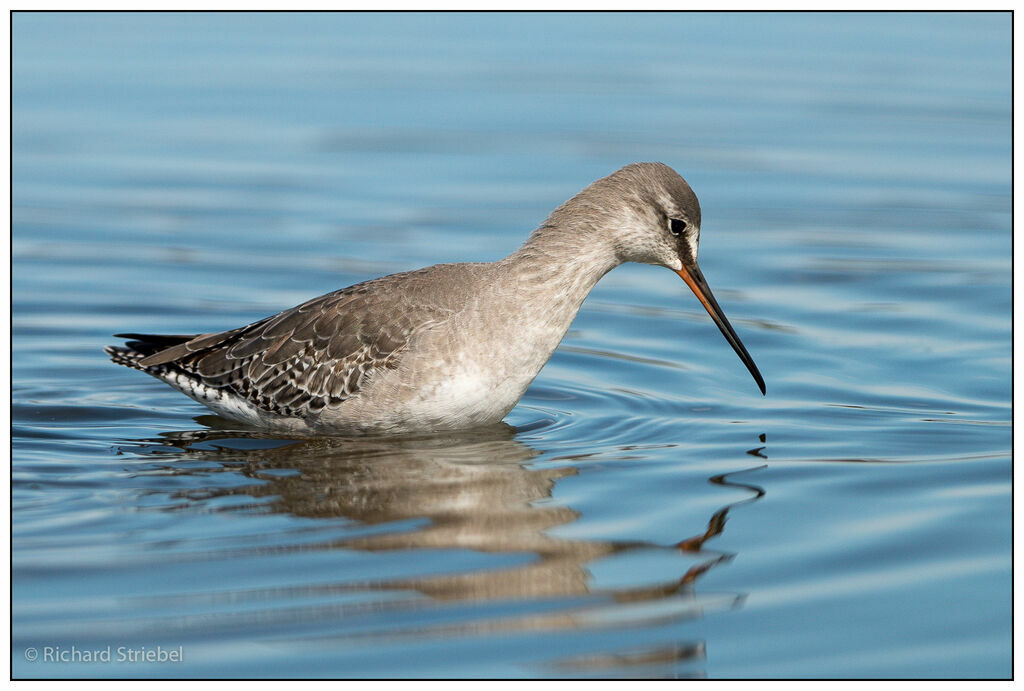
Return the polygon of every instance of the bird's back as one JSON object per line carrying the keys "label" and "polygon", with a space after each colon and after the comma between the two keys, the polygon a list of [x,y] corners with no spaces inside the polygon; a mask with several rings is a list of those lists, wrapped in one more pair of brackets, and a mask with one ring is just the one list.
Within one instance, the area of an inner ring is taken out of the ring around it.
{"label": "bird's back", "polygon": [[471,297],[471,291],[458,288],[483,265],[449,264],[383,277],[329,293],[241,328],[209,334],[189,335],[124,334],[117,336],[130,339],[124,346],[107,346],[106,351],[115,363],[138,369],[160,379],[227,416],[258,424],[289,418],[306,419],[318,417],[357,397],[375,375],[396,369],[419,333],[438,327],[460,311],[461,303]]}

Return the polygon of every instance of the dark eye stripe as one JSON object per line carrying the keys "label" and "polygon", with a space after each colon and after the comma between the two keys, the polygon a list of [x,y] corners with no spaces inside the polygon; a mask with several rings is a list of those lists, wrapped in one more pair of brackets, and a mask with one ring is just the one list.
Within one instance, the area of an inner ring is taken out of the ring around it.
{"label": "dark eye stripe", "polygon": [[675,236],[680,236],[686,231],[687,227],[687,222],[683,220],[679,219],[670,219],[670,229],[671,233]]}

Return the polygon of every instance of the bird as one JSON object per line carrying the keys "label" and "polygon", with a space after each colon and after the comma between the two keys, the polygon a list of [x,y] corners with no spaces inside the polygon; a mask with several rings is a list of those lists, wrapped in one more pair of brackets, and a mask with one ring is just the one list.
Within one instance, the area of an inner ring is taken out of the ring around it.
{"label": "bird", "polygon": [[696,194],[677,172],[664,163],[632,163],[596,181],[555,209],[515,252],[498,261],[441,264],[373,279],[331,292],[245,326],[221,332],[188,335],[116,334],[127,343],[104,348],[112,361],[156,377],[228,419],[272,431],[315,436],[434,433],[499,423],[515,406],[558,346],[591,289],[608,272],[626,261],[663,266],[677,273],[694,293],[765,394],[764,380],[712,293],[697,263],[702,211]]}

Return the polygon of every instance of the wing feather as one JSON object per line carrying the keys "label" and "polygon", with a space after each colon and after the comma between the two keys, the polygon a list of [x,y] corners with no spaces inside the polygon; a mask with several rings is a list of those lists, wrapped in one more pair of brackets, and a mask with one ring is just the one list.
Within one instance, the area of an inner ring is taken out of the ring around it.
{"label": "wing feather", "polygon": [[210,386],[228,389],[258,407],[272,413],[291,415],[314,413],[338,404],[358,393],[375,372],[396,368],[415,334],[439,322],[444,315],[420,302],[413,305],[402,290],[406,283],[394,279],[417,274],[394,275],[386,286],[377,281],[359,284],[312,300],[239,329],[191,336],[149,338],[158,350],[139,360],[142,369],[159,366],[173,368]]}

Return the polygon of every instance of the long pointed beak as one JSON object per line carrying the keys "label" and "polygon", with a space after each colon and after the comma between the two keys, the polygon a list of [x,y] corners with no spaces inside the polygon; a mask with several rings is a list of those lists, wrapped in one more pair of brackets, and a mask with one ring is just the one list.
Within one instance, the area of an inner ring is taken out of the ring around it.
{"label": "long pointed beak", "polygon": [[765,383],[753,360],[742,343],[718,304],[699,268],[695,262],[684,262],[682,269],[676,272],[687,284],[698,298],[730,344],[743,362],[755,380],[762,394],[766,393]]}

